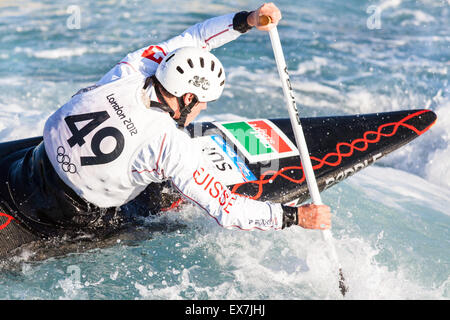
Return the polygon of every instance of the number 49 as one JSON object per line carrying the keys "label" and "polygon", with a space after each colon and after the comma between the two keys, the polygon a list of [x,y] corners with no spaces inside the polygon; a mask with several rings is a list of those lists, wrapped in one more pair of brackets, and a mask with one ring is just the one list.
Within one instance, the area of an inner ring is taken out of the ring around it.
{"label": "number 49", "polygon": [[[81,167],[82,166],[105,164],[113,161],[119,157],[124,148],[124,136],[116,127],[104,127],[96,132],[92,138],[91,143],[91,150],[95,156],[80,156]],[[109,114],[105,111],[96,112],[68,116],[64,119],[72,135],[67,141],[72,149],[76,145],[83,146],[86,142],[83,138],[94,130],[105,121],[110,118]],[[111,137],[115,139],[116,143],[114,150],[108,153],[103,152],[100,147],[101,142],[107,137]],[[80,129],[76,126],[76,122],[91,120]]]}

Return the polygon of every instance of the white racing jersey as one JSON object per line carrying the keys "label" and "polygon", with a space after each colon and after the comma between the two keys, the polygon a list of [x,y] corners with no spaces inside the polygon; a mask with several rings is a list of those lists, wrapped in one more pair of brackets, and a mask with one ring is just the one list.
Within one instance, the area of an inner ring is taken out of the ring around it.
{"label": "white racing jersey", "polygon": [[149,108],[143,99],[144,94],[156,101],[153,87],[143,91],[145,78],[154,74],[163,57],[179,47],[194,46],[210,50],[237,38],[241,34],[234,30],[232,21],[234,13],[205,21],[190,28],[180,35],[165,42],[145,48],[129,54],[89,90],[79,93],[48,118],[44,130],[44,144],[48,157],[60,178],[82,198],[99,207],[118,207],[132,200],[151,183],[169,180],[182,195],[202,208],[223,227],[235,227],[245,230],[262,229],[282,229],[283,210],[280,204],[257,201],[232,193],[221,180],[215,177],[198,145],[183,131],[179,129],[168,113],[156,108]]}

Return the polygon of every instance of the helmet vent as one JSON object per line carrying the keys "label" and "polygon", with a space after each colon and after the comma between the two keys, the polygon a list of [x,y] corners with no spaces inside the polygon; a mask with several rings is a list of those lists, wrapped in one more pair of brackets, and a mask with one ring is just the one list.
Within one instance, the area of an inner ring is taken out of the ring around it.
{"label": "helmet vent", "polygon": [[179,73],[183,74],[184,72],[184,70],[179,66],[178,65],[176,69]]}
{"label": "helmet vent", "polygon": [[211,62],[211,71],[214,71],[215,64],[213,60]]}
{"label": "helmet vent", "polygon": [[220,86],[223,86],[225,82],[225,80],[223,80],[220,84]]}
{"label": "helmet vent", "polygon": [[200,62],[200,65],[203,69],[204,65],[204,61],[203,57],[201,57],[199,58]]}
{"label": "helmet vent", "polygon": [[218,73],[218,78],[220,78],[220,76],[221,76],[223,71],[221,67],[219,74]]}
{"label": "helmet vent", "polygon": [[187,62],[191,68],[195,68],[194,67],[193,63],[191,59],[187,59]]}

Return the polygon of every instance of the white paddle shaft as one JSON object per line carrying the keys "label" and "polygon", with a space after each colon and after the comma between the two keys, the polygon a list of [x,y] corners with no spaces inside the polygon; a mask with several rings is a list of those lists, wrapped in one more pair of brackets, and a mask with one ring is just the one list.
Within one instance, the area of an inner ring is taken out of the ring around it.
{"label": "white paddle shaft", "polygon": [[[308,150],[295,100],[294,94],[289,77],[287,68],[278,33],[277,28],[273,27],[269,32],[273,50],[284,94],[286,101],[289,114],[297,145],[300,155],[301,163],[313,204],[322,204],[321,198]],[[328,243],[331,251],[332,258],[339,268],[339,273],[340,277],[339,286],[343,295],[345,295],[346,289],[340,263],[339,263],[335,247],[333,242],[333,238],[330,230],[322,230],[323,239]]]}
{"label": "white paddle shaft", "polygon": [[302,166],[313,203],[318,204],[322,204],[321,198],[315,177],[303,131],[295,99],[283,53],[276,26],[269,31],[269,32],[272,45],[277,66],[285,98],[286,98],[287,107],[298,148],[299,149]]}

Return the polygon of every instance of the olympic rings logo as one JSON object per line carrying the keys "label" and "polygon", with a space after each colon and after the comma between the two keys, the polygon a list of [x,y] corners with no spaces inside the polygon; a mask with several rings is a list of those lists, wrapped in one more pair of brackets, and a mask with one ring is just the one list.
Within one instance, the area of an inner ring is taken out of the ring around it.
{"label": "olympic rings logo", "polygon": [[63,146],[59,146],[57,150],[57,158],[56,156],[57,162],[61,164],[61,167],[64,172],[68,172],[73,174],[77,172],[77,170],[76,166],[72,163],[70,162],[70,158],[69,156],[65,154],[65,149]]}

